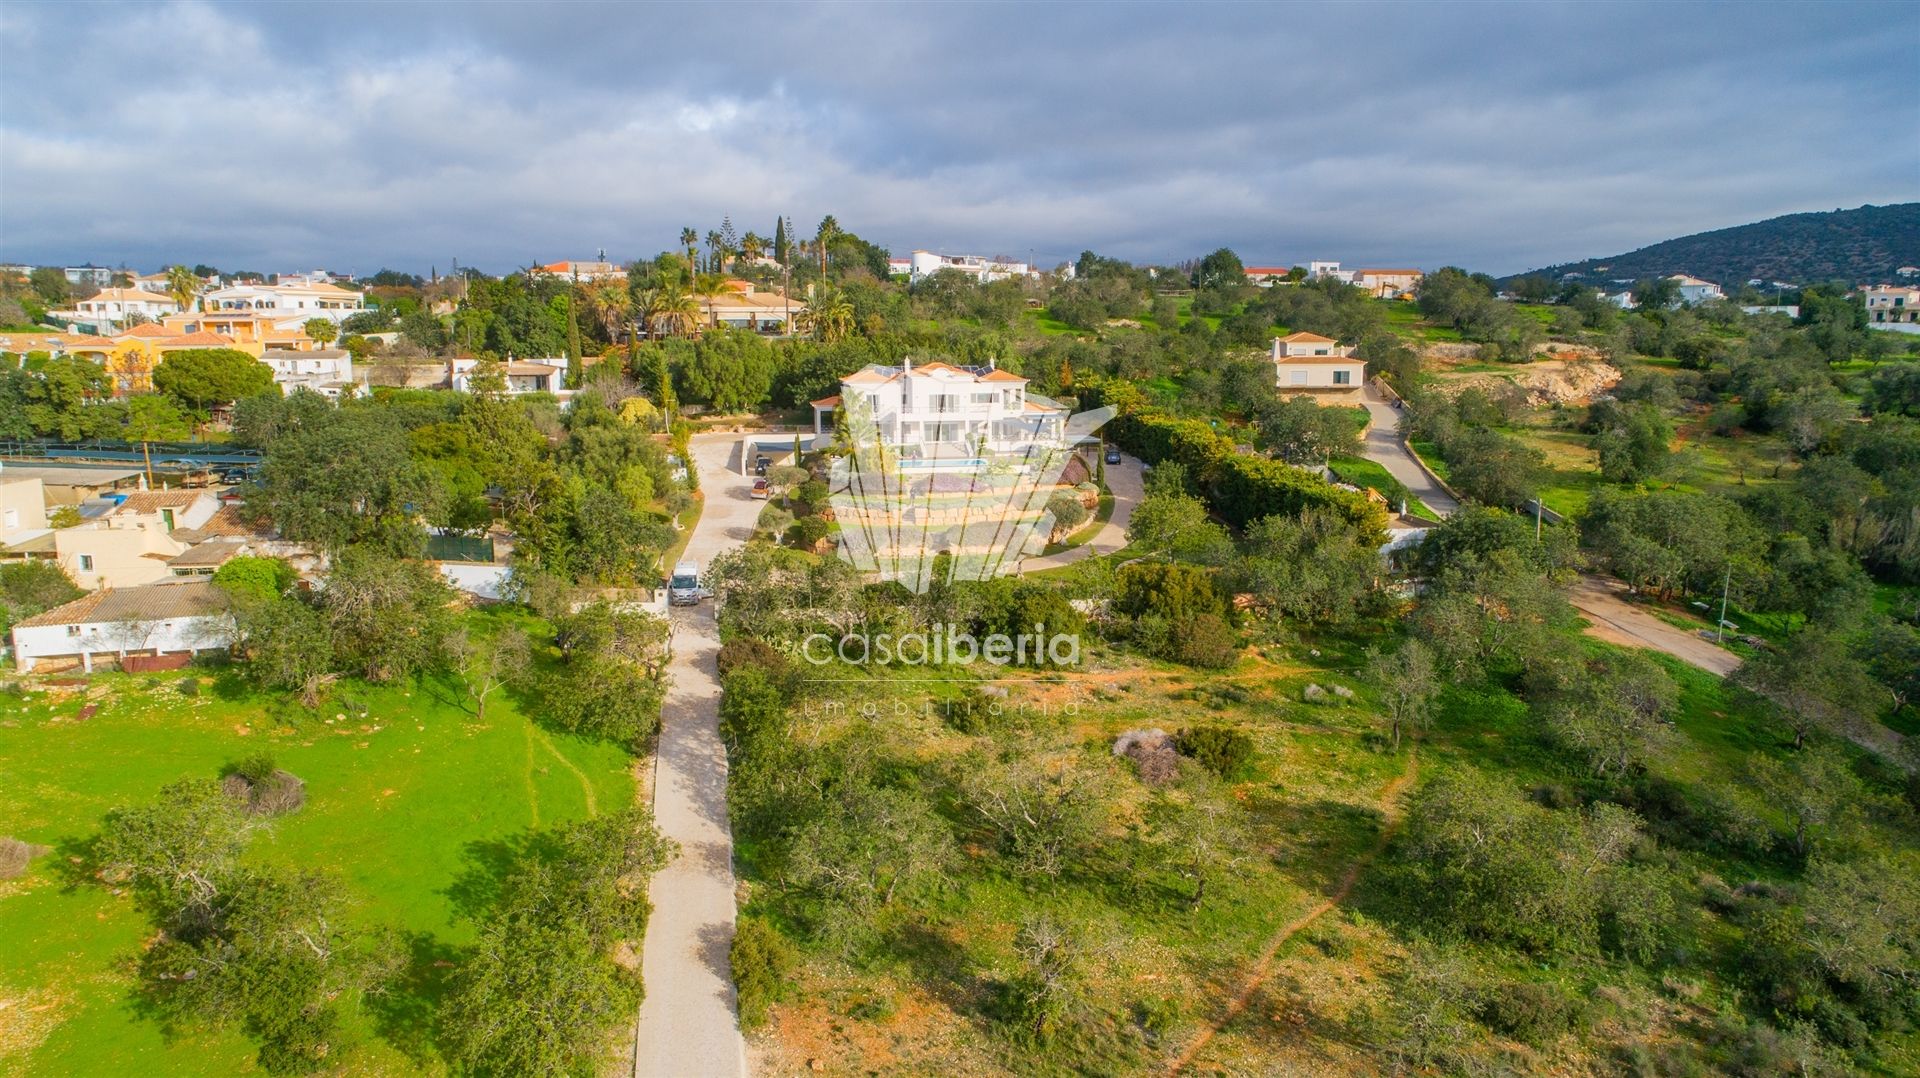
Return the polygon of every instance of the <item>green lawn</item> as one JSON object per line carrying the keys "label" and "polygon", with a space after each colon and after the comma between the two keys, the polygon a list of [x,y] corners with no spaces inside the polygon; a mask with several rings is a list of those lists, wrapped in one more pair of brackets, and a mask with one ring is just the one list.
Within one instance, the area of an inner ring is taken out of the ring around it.
{"label": "green lawn", "polygon": [[[635,794],[628,756],[616,746],[543,731],[524,719],[502,692],[490,704],[485,724],[475,723],[455,689],[435,684],[409,688],[345,685],[317,715],[261,698],[229,675],[211,679],[204,671],[145,676],[103,674],[69,688],[0,693],[0,831],[56,849],[21,879],[0,886],[0,999],[14,1005],[0,1012],[0,1072],[25,1075],[208,1074],[254,1071],[252,1047],[239,1034],[196,1031],[171,1039],[138,1011],[128,967],[151,930],[127,897],[61,878],[62,846],[93,834],[110,808],[147,801],[171,781],[216,776],[223,765],[262,752],[307,782],[308,803],[252,839],[247,856],[269,863],[334,870],[348,882],[366,922],[393,926],[415,938],[416,955],[468,942],[468,929],[457,923],[449,886],[470,864],[470,846],[628,804]],[[413,1074],[421,1068],[397,1047],[418,1032],[398,1029],[369,1037],[346,1066],[355,1074]],[[191,678],[204,686],[196,698],[180,689]],[[83,720],[79,711],[91,701],[99,710]],[[404,995],[395,1010],[420,1009]]]}
{"label": "green lawn", "polygon": [[[1373,489],[1393,500],[1400,496],[1405,487],[1392,477],[1383,466],[1366,458],[1344,456],[1333,458],[1328,464],[1337,477],[1353,485]],[[1431,520],[1441,520],[1440,516],[1430,507],[1408,493],[1410,511]]]}

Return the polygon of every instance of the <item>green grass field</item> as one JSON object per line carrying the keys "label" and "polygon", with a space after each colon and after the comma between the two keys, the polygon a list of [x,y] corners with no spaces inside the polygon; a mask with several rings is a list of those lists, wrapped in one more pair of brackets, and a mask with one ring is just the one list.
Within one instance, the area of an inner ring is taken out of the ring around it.
{"label": "green grass field", "polygon": [[[635,796],[629,757],[616,746],[543,731],[522,717],[504,692],[490,702],[485,724],[476,723],[456,687],[342,687],[318,714],[262,698],[229,674],[214,678],[203,671],[147,676],[104,674],[78,684],[0,693],[0,831],[56,849],[0,889],[0,1074],[43,1075],[247,1073],[254,1070],[252,1046],[239,1034],[189,1031],[172,1038],[140,1014],[129,969],[150,929],[129,899],[94,884],[63,879],[64,846],[92,835],[110,808],[150,801],[163,786],[181,779],[215,777],[227,763],[262,752],[307,782],[308,804],[252,839],[247,856],[265,863],[329,869],[343,876],[360,903],[356,916],[407,932],[418,955],[468,942],[449,887],[471,865],[471,846],[625,805]],[[415,1074],[424,1065],[401,1049],[418,1035],[403,1022],[366,1038],[344,1073]],[[387,1013],[419,1012],[426,1000],[401,995]],[[180,688],[190,678],[204,686],[193,698]]]}

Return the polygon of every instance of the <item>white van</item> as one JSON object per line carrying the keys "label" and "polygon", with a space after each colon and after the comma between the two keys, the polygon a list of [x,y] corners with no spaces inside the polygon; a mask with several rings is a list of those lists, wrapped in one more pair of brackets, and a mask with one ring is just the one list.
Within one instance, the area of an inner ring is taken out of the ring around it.
{"label": "white van", "polygon": [[682,560],[675,565],[668,586],[668,599],[670,605],[697,605],[704,594],[699,582],[699,566],[694,560]]}

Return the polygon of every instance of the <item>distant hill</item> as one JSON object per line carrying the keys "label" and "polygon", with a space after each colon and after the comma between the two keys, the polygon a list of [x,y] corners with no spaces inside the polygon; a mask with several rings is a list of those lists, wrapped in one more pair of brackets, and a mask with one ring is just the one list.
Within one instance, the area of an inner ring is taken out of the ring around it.
{"label": "distant hill", "polygon": [[[1899,266],[1920,266],[1920,202],[1825,212],[1799,213],[1664,241],[1624,254],[1540,268],[1527,272],[1557,280],[1569,274],[1593,284],[1683,273],[1713,281],[1725,287],[1737,287],[1754,278],[1800,284],[1840,279],[1854,284],[1891,283]],[[1501,279],[1504,284],[1527,273]]]}

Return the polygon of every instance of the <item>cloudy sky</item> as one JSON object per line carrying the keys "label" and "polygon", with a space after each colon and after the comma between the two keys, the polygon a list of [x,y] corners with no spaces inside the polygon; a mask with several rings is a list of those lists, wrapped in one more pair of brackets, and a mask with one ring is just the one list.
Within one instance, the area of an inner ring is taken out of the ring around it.
{"label": "cloudy sky", "polygon": [[11,0],[0,8],[0,261],[125,263],[145,271],[175,260],[265,271],[447,267],[453,258],[497,272],[540,259],[648,256],[674,245],[682,225],[770,232],[781,213],[809,232],[824,213],[892,250],[1028,255],[1050,265],[1085,248],[1142,261],[1174,261],[1229,244],[1251,263],[1458,264],[1501,274],[1785,213],[1920,199],[1920,21],[1912,4],[1799,4],[1051,5],[644,6],[625,4],[34,4]]}

